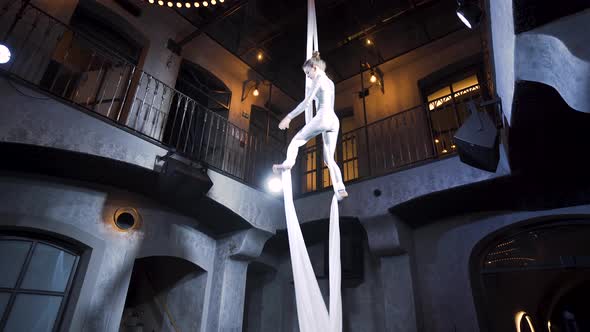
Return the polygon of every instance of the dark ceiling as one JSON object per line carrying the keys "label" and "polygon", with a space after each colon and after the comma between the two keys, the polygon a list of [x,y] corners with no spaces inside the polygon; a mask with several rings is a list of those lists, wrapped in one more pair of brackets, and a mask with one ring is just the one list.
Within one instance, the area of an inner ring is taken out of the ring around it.
{"label": "dark ceiling", "polygon": [[[464,27],[455,14],[457,4],[454,0],[316,0],[316,6],[320,51],[328,66],[327,73],[336,83],[358,74],[361,60],[368,62],[373,66],[400,55]],[[290,96],[299,99],[303,96],[304,77],[300,69],[305,57],[305,49],[307,14],[307,0],[226,0],[222,3],[205,7],[175,10],[190,21],[200,32],[204,32],[252,67],[265,78],[271,81]],[[375,42],[371,47],[365,44],[367,37]],[[256,57],[261,51],[264,56],[261,62]]]}

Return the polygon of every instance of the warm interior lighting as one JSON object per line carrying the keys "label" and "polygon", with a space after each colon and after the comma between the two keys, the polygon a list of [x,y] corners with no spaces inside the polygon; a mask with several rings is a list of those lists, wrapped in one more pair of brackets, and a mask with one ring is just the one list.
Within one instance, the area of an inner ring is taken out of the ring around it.
{"label": "warm interior lighting", "polygon": [[532,322],[529,315],[525,312],[524,311],[520,311],[515,314],[515,319],[516,331],[518,332],[522,332],[521,327],[521,323],[523,318],[523,316],[528,324],[528,325],[531,332],[535,332]]}
{"label": "warm interior lighting", "polygon": [[8,47],[3,44],[0,44],[0,64],[4,64],[9,62],[11,58],[11,53]]}
{"label": "warm interior lighting", "polygon": [[370,80],[371,83],[373,83],[377,82],[377,78],[375,74],[373,73],[371,73]]}
{"label": "warm interior lighting", "polygon": [[267,180],[267,187],[270,192],[277,193],[281,192],[283,188],[282,187],[282,182],[280,178],[275,176],[273,176]]}
{"label": "warm interior lighting", "polygon": [[258,95],[259,97],[259,92],[258,88],[255,88],[253,91],[253,96],[257,97]]}
{"label": "warm interior lighting", "polygon": [[366,45],[372,45],[373,43],[371,39],[367,38],[366,41]]}
{"label": "warm interior lighting", "polygon": [[205,1],[201,4],[205,7],[209,6],[208,5],[208,2],[206,1]]}
{"label": "warm interior lighting", "polygon": [[260,51],[257,55],[257,59],[258,61],[262,61],[263,59],[263,53],[261,52]]}

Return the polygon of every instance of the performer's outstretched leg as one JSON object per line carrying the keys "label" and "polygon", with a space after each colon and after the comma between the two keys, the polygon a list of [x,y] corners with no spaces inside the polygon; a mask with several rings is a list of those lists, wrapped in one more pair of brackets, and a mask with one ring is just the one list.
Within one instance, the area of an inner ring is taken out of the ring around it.
{"label": "performer's outstretched leg", "polygon": [[287,149],[287,153],[286,160],[281,164],[277,164],[273,165],[273,172],[277,174],[284,170],[291,169],[295,164],[298,153],[299,148],[304,145],[312,138],[316,136],[322,132],[325,126],[321,122],[320,118],[316,117],[302,128],[293,138],[289,144]]}
{"label": "performer's outstretched leg", "polygon": [[328,168],[330,176],[332,181],[333,187],[339,201],[340,200],[348,196],[348,194],[345,189],[340,168],[334,159],[334,155],[336,148],[338,136],[338,130],[334,131],[330,131],[322,133],[323,145],[323,154],[324,160]]}

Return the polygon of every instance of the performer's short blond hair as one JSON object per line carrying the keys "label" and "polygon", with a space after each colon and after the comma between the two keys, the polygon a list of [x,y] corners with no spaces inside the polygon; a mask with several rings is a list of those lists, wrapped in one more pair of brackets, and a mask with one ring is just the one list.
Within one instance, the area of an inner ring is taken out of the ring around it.
{"label": "performer's short blond hair", "polygon": [[314,51],[312,57],[304,62],[304,63],[302,67],[304,69],[307,67],[311,67],[315,66],[322,70],[323,71],[325,71],[326,67],[326,63],[320,58],[320,54],[318,51]]}

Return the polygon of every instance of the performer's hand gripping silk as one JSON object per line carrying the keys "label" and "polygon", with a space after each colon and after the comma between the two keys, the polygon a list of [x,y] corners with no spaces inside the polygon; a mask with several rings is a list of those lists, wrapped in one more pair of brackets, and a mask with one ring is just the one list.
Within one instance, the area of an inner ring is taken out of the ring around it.
{"label": "performer's hand gripping silk", "polygon": [[316,114],[311,121],[304,126],[293,138],[288,147],[286,160],[281,164],[277,164],[273,165],[273,171],[277,173],[284,170],[290,169],[294,166],[298,152],[299,147],[303,146],[312,138],[320,134],[322,134],[324,160],[329,170],[334,190],[338,199],[341,200],[348,195],[345,189],[340,169],[334,159],[334,155],[338,137],[339,125],[339,120],[335,113],[334,108],[335,89],[334,84],[325,74],[326,63],[320,59],[319,52],[314,52],[313,56],[304,63],[302,68],[305,73],[312,81],[311,93],[308,94],[304,100],[279,123],[279,127],[282,131],[288,128],[291,120],[313,105],[311,101],[316,100],[317,110]]}

